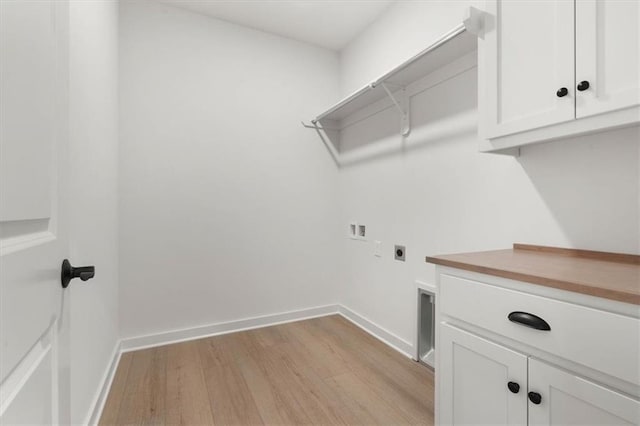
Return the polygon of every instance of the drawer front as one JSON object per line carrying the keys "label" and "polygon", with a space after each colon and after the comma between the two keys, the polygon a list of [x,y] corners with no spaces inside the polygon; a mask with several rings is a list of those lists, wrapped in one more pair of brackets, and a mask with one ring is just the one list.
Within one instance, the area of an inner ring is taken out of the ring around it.
{"label": "drawer front", "polygon": [[[440,277],[439,301],[441,313],[461,320],[574,362],[597,370],[636,385],[640,385],[640,320],[595,309],[499,287],[484,283],[443,274]],[[512,322],[507,318],[511,312],[526,312],[542,318],[550,325],[550,330],[539,330]]]}

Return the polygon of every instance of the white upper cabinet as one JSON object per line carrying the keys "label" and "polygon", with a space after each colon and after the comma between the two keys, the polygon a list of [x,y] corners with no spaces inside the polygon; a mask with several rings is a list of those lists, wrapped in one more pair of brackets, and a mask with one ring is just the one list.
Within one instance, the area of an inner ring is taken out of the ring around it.
{"label": "white upper cabinet", "polygon": [[[485,42],[486,47],[484,62],[487,72],[486,85],[487,95],[486,102],[487,122],[486,135],[491,138],[510,134],[574,119],[574,0],[546,1],[527,1],[497,0],[488,3]],[[562,87],[567,92],[561,98],[557,93]]]}
{"label": "white upper cabinet", "polygon": [[481,151],[500,151],[532,143],[593,132],[605,129],[638,124],[640,119],[640,0],[550,0],[546,1],[488,0],[485,7],[484,34],[479,41],[479,110],[481,114]]}
{"label": "white upper cabinet", "polygon": [[611,1],[581,0],[576,2],[576,86],[578,90],[576,98],[576,116],[580,118],[615,110],[621,109],[640,104],[640,4],[639,0]]}

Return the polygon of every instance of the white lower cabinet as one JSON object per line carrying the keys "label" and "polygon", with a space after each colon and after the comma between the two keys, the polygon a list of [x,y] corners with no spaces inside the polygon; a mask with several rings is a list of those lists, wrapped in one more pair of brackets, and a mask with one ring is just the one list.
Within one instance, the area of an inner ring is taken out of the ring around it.
{"label": "white lower cabinet", "polygon": [[640,425],[640,402],[620,393],[599,385],[569,372],[557,368],[535,359],[529,359],[529,391],[540,395],[540,404],[529,403],[529,425]]}
{"label": "white lower cabinet", "polygon": [[606,425],[640,425],[640,402],[625,395],[602,386],[579,376],[525,355],[443,322],[440,326],[441,357],[439,376],[440,424],[447,425]]}
{"label": "white lower cabinet", "polygon": [[527,425],[527,357],[517,352],[446,324],[442,324],[440,328],[441,361],[439,366],[440,414],[440,423],[446,425],[470,425],[474,424],[497,425]]}
{"label": "white lower cabinet", "polygon": [[439,267],[438,282],[436,376],[436,421],[441,425],[640,425],[640,307],[615,301],[583,296],[561,291],[546,289],[521,282]]}

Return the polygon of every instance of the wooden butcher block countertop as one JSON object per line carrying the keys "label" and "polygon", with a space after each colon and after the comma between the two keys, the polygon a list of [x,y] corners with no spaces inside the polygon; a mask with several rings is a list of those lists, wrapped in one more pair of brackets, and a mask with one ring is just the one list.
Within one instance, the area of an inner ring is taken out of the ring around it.
{"label": "wooden butcher block countertop", "polygon": [[540,285],[640,305],[640,256],[634,255],[548,247],[519,244],[514,244],[513,249],[425,257],[427,262]]}

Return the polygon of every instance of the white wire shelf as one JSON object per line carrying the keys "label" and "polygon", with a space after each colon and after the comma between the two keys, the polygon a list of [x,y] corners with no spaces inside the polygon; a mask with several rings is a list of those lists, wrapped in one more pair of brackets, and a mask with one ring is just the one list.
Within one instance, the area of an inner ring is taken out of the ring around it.
{"label": "white wire shelf", "polygon": [[[474,8],[470,8],[468,17],[460,24],[448,32],[416,55],[381,76],[324,111],[311,120],[310,124],[302,123],[305,127],[316,129],[338,163],[339,153],[337,149],[338,144],[331,142],[327,143],[327,138],[331,140],[336,138],[335,134],[344,129],[346,119],[360,111],[386,98],[390,98],[393,104],[399,112],[401,124],[401,133],[405,136],[410,133],[409,112],[409,102],[404,89],[440,68],[477,49],[477,39],[482,30],[482,14]],[[331,131],[331,137],[324,131]]]}
{"label": "white wire shelf", "polygon": [[326,119],[334,121],[340,121],[357,111],[388,96],[384,88],[384,84],[393,91],[399,87],[405,87],[459,57],[476,49],[477,43],[477,36],[466,31],[464,24],[460,24],[424,50],[367,85],[347,97],[316,117],[315,122]]}

